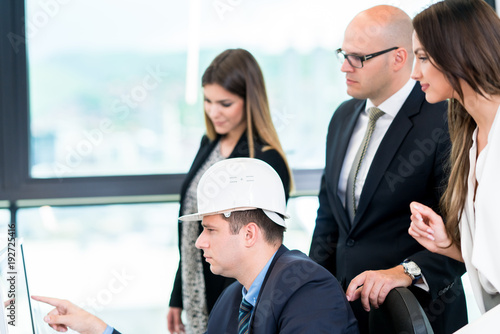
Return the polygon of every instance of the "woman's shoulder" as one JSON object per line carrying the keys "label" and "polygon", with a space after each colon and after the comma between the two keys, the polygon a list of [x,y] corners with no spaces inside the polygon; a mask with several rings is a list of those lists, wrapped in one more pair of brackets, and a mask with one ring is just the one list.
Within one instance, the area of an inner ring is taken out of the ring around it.
{"label": "woman's shoulder", "polygon": [[275,149],[268,146],[266,150],[265,146],[262,150],[255,150],[255,158],[259,159],[267,163],[274,168],[281,178],[284,184],[286,192],[289,192],[289,187],[290,177],[288,168],[286,163],[281,154]]}
{"label": "woman's shoulder", "polygon": [[274,148],[268,144],[263,142],[262,140],[255,140],[254,142],[254,146],[255,158],[257,158],[265,161],[269,160],[271,162],[281,163],[285,164],[285,162],[283,158],[279,152]]}
{"label": "woman's shoulder", "polygon": [[259,147],[255,146],[255,157],[264,160],[268,159],[269,160],[275,160],[284,163],[284,159],[278,151],[272,147],[268,145],[263,145]]}
{"label": "woman's shoulder", "polygon": [[216,139],[212,139],[206,134],[204,134],[201,139],[200,144],[199,151],[202,152],[208,149],[210,152],[216,144],[219,141],[220,137],[214,138]]}
{"label": "woman's shoulder", "polygon": [[[286,168],[286,164],[281,154],[275,149],[265,142],[259,138],[255,138],[253,141],[254,153],[254,157],[261,160],[265,161],[276,169]],[[232,154],[233,157],[238,157],[249,156],[248,142],[245,134],[240,140]]]}
{"label": "woman's shoulder", "polygon": [[215,140],[211,140],[207,134],[204,134],[201,139],[200,144],[200,146],[204,146],[208,144],[209,144]]}

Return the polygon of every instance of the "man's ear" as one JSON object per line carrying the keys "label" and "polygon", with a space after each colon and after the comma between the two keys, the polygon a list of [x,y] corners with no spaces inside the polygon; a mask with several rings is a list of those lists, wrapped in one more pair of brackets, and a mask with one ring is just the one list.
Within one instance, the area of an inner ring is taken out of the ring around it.
{"label": "man's ear", "polygon": [[395,72],[396,71],[398,71],[406,65],[407,61],[409,61],[408,57],[408,53],[406,49],[401,47],[395,50],[394,62],[393,64]]}
{"label": "man's ear", "polygon": [[244,238],[245,246],[250,247],[254,245],[258,239],[260,234],[261,233],[260,228],[257,224],[253,222],[249,222],[249,223],[245,225],[242,229],[244,233]]}

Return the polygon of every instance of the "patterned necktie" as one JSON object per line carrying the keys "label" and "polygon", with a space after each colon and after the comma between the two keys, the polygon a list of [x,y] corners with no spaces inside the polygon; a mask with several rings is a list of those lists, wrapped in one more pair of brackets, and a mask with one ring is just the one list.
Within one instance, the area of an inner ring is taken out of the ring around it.
{"label": "patterned necktie", "polygon": [[238,328],[238,334],[245,334],[249,333],[250,316],[253,308],[252,304],[251,304],[243,298],[243,299],[240,305],[238,321],[239,321]]}
{"label": "patterned necktie", "polygon": [[376,107],[372,107],[368,109],[369,120],[367,128],[362,142],[355,157],[354,161],[349,174],[348,179],[346,190],[346,207],[349,213],[349,217],[352,222],[356,213],[357,208],[355,196],[356,181],[362,162],[367,150],[370,139],[374,130],[376,121],[385,113]]}

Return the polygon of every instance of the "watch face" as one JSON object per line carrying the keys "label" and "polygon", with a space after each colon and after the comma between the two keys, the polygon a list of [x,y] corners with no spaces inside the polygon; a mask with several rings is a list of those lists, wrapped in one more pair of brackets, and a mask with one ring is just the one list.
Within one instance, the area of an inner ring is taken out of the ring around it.
{"label": "watch face", "polygon": [[421,271],[419,267],[413,262],[411,261],[405,264],[407,265],[405,266],[409,274],[414,275],[412,276],[417,276],[421,275]]}

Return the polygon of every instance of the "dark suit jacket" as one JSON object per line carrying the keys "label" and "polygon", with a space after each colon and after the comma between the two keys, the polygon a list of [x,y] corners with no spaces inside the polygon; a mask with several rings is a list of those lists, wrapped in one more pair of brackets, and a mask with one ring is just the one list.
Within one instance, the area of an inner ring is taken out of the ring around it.
{"label": "dark suit jacket", "polygon": [[[309,259],[306,255],[299,251],[291,251],[281,245],[275,256],[264,279],[254,311],[250,326],[250,334],[269,334],[278,333],[282,334],[313,333],[358,333],[356,322],[351,309],[339,284],[329,272]],[[236,281],[223,292],[210,315],[207,334],[233,334],[238,332],[238,318],[239,306],[242,300],[242,285]]]}
{"label": "dark suit jacket", "polygon": [[[272,149],[263,151],[265,144],[259,141],[254,141],[255,158],[265,161],[275,169],[280,176],[284,185],[285,193],[288,199],[290,184],[290,177],[288,170],[284,161],[278,152]],[[212,274],[210,270],[210,265],[207,261],[202,261],[208,312],[210,312],[221,292],[229,285],[235,280]],[[203,136],[199,150],[187,175],[184,181],[181,189],[180,212],[182,212],[184,199],[189,185],[192,180],[201,166],[215,147],[220,138],[210,142],[207,136]],[[180,260],[171,296],[170,303],[170,307],[183,307],[182,300],[181,260]],[[246,133],[244,133],[235,147],[229,158],[245,157],[249,157],[249,151],[247,137]],[[181,246],[182,224],[180,221],[178,225],[179,241],[179,253]],[[200,235],[203,229],[200,223]]]}
{"label": "dark suit jacket", "polygon": [[[327,139],[326,164],[321,183],[318,213],[310,251],[310,257],[335,275],[345,290],[353,278],[364,271],[392,268],[408,258],[417,263],[421,269],[430,288],[430,295],[413,286],[427,312],[436,333],[451,333],[467,322],[464,294],[460,279],[465,270],[463,264],[443,256],[431,253],[418,244],[408,233],[411,215],[409,205],[412,201],[418,201],[436,209],[446,181],[443,165],[447,159],[450,145],[446,119],[446,103],[428,104],[418,82],[390,126],[377,151],[368,173],[360,198],[357,212],[352,225],[337,193],[340,172],[351,136],[359,115],[364,110],[366,101],[353,99],[344,102],[335,112],[330,123]],[[363,332],[367,325],[367,313],[362,310],[359,302],[351,304]]]}

